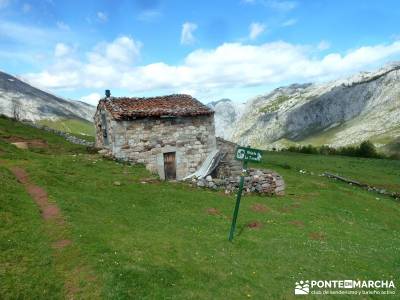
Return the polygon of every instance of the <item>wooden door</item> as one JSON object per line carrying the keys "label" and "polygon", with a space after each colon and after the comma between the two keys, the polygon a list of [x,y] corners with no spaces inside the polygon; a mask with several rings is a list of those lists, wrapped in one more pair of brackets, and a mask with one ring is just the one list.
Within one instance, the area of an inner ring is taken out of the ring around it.
{"label": "wooden door", "polygon": [[164,166],[165,180],[175,180],[176,178],[176,169],[175,152],[171,152],[167,153],[164,153]]}

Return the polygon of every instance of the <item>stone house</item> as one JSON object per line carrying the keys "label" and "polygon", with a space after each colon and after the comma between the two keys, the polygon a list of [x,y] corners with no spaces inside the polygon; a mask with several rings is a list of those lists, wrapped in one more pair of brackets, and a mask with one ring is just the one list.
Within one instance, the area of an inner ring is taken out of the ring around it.
{"label": "stone house", "polygon": [[175,179],[179,180],[194,172],[211,152],[216,150],[217,144],[215,135],[214,118],[214,112],[209,108],[194,98],[188,95],[178,94],[158,97],[140,98],[111,97],[108,91],[105,98],[100,100],[94,117],[96,132],[96,147],[106,149],[114,158],[144,164],[148,170],[159,175],[161,179]]}

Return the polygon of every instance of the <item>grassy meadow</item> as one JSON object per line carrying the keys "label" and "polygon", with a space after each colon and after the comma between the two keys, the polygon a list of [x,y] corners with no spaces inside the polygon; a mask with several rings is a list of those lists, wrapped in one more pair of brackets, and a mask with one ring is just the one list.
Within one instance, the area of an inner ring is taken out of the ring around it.
{"label": "grassy meadow", "polygon": [[94,124],[86,120],[80,119],[69,119],[51,120],[47,120],[43,119],[45,120],[38,121],[38,124],[42,125],[58,130],[70,133],[82,138],[83,137],[87,139],[92,140],[95,133]]}
{"label": "grassy meadow", "polygon": [[[285,197],[244,196],[239,214],[236,235],[231,244],[227,239],[236,196],[208,190],[195,188],[181,183],[161,182],[139,165],[132,166],[105,159],[97,154],[91,154],[83,147],[71,144],[57,136],[0,117],[0,299],[65,299],[70,292],[69,282],[76,281],[79,287],[73,291],[76,299],[294,299],[294,285],[297,280],[318,279],[394,280],[400,285],[400,203],[391,198],[372,193],[353,186],[319,176],[324,171],[332,172],[394,191],[400,191],[400,161],[268,152],[264,154],[262,163],[252,166],[275,170],[283,176],[287,185]],[[22,185],[18,183],[10,170],[14,165],[25,168],[33,182],[47,191],[50,201],[58,205],[65,220],[63,235],[73,242],[62,249],[53,249],[52,244],[60,233],[53,232],[51,224],[43,222],[39,210]],[[6,141],[12,136],[29,139],[40,139],[48,142],[46,147],[20,150]],[[378,296],[369,295],[361,299],[384,299]],[[336,296],[341,299],[351,299],[346,296]],[[318,299],[309,294],[308,299]],[[248,225],[258,223],[256,228]]]}

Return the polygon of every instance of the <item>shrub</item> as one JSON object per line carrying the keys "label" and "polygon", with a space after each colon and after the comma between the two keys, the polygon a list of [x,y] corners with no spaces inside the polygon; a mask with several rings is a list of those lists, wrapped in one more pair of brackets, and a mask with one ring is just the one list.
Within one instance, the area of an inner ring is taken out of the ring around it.
{"label": "shrub", "polygon": [[375,157],[375,158],[379,157],[379,155],[376,150],[376,148],[373,143],[367,140],[368,141],[363,141],[360,145],[358,151],[358,155],[361,157]]}
{"label": "shrub", "polygon": [[291,146],[287,149],[283,149],[283,151],[295,152],[309,154],[335,155],[340,155],[356,157],[375,158],[383,158],[383,156],[378,153],[373,143],[367,140],[362,142],[359,146],[347,146],[338,148],[334,148],[326,145],[319,147],[315,147],[311,145],[303,146]]}

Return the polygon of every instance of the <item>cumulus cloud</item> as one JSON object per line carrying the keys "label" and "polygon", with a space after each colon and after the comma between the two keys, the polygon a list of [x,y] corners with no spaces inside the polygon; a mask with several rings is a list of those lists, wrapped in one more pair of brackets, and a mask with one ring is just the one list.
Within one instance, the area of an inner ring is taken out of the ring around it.
{"label": "cumulus cloud", "polygon": [[134,63],[140,54],[141,43],[136,41],[126,36],[122,36],[109,43],[101,43],[95,46],[93,50],[86,53],[84,60],[79,60],[73,57],[71,47],[61,43],[56,44],[54,53],[55,62],[50,68],[39,73],[30,73],[25,75],[26,79],[35,85],[51,89],[67,89],[83,87],[96,88],[101,88],[109,86],[119,86],[125,73],[132,71]]}
{"label": "cumulus cloud", "polygon": [[196,40],[193,34],[196,29],[198,28],[197,24],[189,22],[185,22],[182,26],[181,37],[181,44],[187,44],[185,45],[193,44]]}
{"label": "cumulus cloud", "polygon": [[97,106],[98,102],[103,96],[101,94],[97,93],[91,93],[91,94],[81,97],[81,101],[88,103],[92,105]]}
{"label": "cumulus cloud", "polygon": [[249,38],[252,40],[256,39],[259,35],[265,31],[265,25],[261,23],[254,22],[250,24],[249,29]]}
{"label": "cumulus cloud", "polygon": [[39,73],[26,74],[25,78],[33,84],[51,89],[74,88],[91,88],[95,89],[116,88],[125,89],[133,93],[145,92],[157,90],[164,90],[169,93],[184,90],[200,93],[204,91],[216,91],[225,89],[267,85],[288,82],[325,80],[352,73],[383,62],[400,55],[400,41],[372,46],[366,46],[351,50],[344,54],[332,52],[320,57],[315,57],[318,46],[297,45],[281,41],[266,43],[259,45],[251,45],[240,43],[225,43],[213,49],[200,49],[193,51],[185,57],[181,64],[173,65],[162,62],[157,62],[145,65],[137,65],[137,59],[140,54],[141,44],[129,37],[123,36],[110,43],[100,44],[86,54],[86,60],[76,60],[72,57],[64,56],[58,59],[52,67]]}
{"label": "cumulus cloud", "polygon": [[108,20],[108,15],[106,13],[99,11],[96,15],[98,20],[103,23],[107,22]]}

